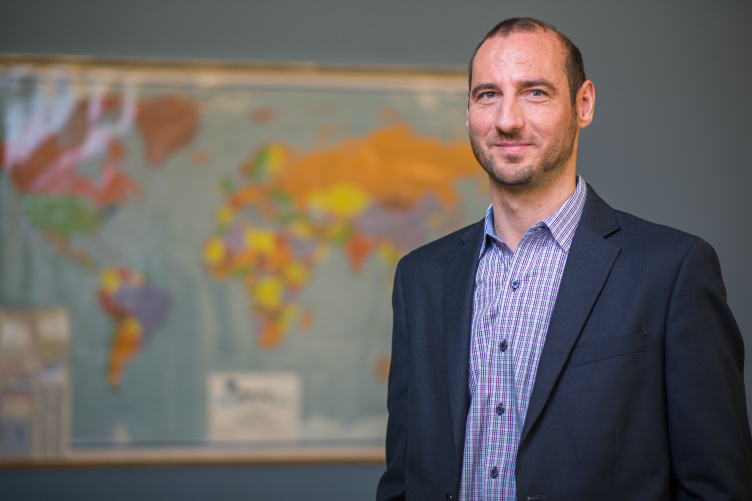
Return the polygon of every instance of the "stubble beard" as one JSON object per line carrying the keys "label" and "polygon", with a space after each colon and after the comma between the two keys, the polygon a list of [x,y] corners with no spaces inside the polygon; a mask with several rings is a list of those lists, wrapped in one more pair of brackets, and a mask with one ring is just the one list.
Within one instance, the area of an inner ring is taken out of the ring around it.
{"label": "stubble beard", "polygon": [[504,169],[490,153],[498,141],[515,141],[528,142],[535,145],[535,140],[525,138],[519,134],[499,134],[495,137],[487,140],[485,147],[480,143],[485,140],[469,133],[469,137],[472,150],[477,161],[495,183],[502,186],[523,188],[532,186],[536,180],[548,178],[558,171],[562,169],[573,154],[576,136],[578,129],[575,115],[573,116],[565,133],[559,140],[546,150],[542,152],[543,156],[537,164],[521,165],[522,155],[504,156],[505,164],[517,166],[513,169]]}

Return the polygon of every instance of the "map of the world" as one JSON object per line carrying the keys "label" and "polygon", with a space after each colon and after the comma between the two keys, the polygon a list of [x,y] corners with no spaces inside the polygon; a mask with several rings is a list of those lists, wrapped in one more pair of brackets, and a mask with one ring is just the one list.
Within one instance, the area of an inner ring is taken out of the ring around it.
{"label": "map of the world", "polygon": [[464,127],[466,101],[462,77],[398,74],[387,76],[283,72],[161,71],[157,68],[5,64],[0,69],[0,311],[60,310],[70,319],[67,359],[41,357],[33,334],[27,343],[17,327],[0,328],[0,365],[23,351],[32,363],[0,366],[0,396],[16,414],[0,417],[0,456],[33,450],[35,426],[12,428],[12,424],[39,418],[34,397],[21,406],[19,396],[44,381],[56,380],[65,386],[67,452],[155,450],[164,447],[274,449],[382,447],[386,424],[386,393],[390,353],[392,279],[398,259],[416,247],[482,217],[488,202],[485,179],[469,148]]}

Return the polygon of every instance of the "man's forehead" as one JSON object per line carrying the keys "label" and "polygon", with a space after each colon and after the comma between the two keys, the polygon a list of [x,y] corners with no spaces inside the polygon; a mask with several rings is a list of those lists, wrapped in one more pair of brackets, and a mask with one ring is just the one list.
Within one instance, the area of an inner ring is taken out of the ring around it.
{"label": "man's forehead", "polygon": [[498,35],[490,38],[483,43],[479,49],[475,59],[474,67],[479,69],[485,64],[495,65],[500,64],[529,64],[535,62],[542,64],[546,63],[563,66],[566,56],[565,48],[555,33],[541,29],[533,32],[515,32],[505,35]]}

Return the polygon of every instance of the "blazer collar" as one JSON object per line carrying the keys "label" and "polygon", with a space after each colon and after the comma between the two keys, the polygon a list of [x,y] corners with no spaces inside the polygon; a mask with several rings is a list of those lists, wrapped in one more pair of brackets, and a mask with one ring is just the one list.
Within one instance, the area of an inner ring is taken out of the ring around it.
{"label": "blazer collar", "polygon": [[464,447],[466,419],[469,408],[469,393],[468,382],[473,299],[474,287],[480,249],[484,239],[484,221],[482,220],[467,229],[460,237],[459,242],[447,261],[445,271],[443,316],[445,363],[447,375],[449,406],[457,455],[457,466],[461,467]]}
{"label": "blazer collar", "polygon": [[619,230],[616,212],[601,199],[588,184],[587,200],[570,248],[548,329],[520,440],[520,447],[540,416],[575,344],[589,314],[609,275],[614,262],[621,248],[605,238]]}

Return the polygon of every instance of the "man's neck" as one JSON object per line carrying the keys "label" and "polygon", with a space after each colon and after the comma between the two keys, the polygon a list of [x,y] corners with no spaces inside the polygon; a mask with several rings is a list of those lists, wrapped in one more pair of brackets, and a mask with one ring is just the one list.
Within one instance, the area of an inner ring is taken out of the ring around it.
{"label": "man's neck", "polygon": [[491,195],[493,207],[494,223],[494,230],[496,234],[509,248],[513,252],[529,228],[540,221],[546,219],[557,211],[575,191],[577,180],[576,174],[562,176],[540,189],[534,190],[524,190],[496,185],[491,181]]}

